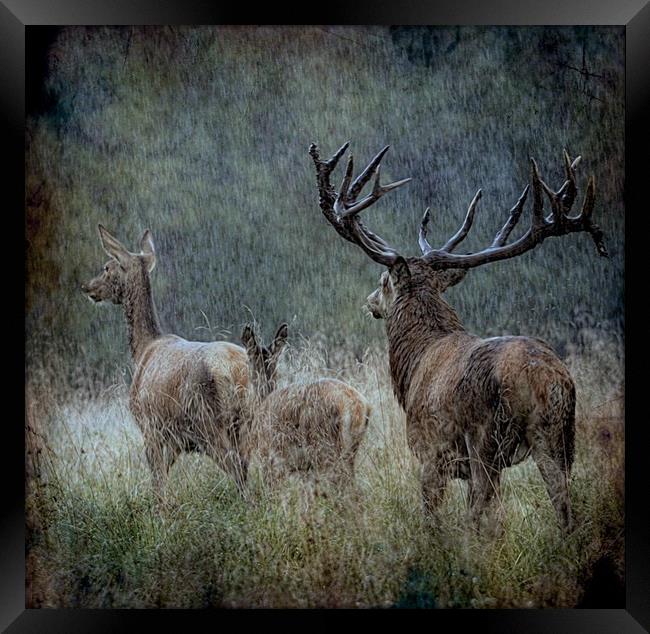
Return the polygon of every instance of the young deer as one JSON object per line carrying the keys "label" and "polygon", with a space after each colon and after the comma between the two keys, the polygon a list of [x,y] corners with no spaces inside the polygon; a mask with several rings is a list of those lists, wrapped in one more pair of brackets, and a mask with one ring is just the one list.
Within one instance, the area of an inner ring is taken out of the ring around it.
{"label": "young deer", "polygon": [[272,483],[293,473],[322,477],[336,484],[344,485],[353,480],[356,454],[366,431],[371,412],[370,406],[359,392],[340,380],[323,379],[303,384],[293,384],[276,390],[276,371],[278,359],[287,341],[287,323],[280,326],[271,345],[266,347],[258,342],[251,325],[247,323],[241,335],[249,358],[249,370],[253,391],[249,446],[260,458],[265,476]]}
{"label": "young deer", "polygon": [[[519,219],[530,188],[526,187],[490,246],[480,252],[460,255],[452,252],[470,231],[481,189],[472,200],[462,227],[439,249],[433,249],[426,239],[429,211],[424,212],[419,238],[422,257],[404,257],[362,224],[358,214],[388,192],[410,181],[406,179],[382,187],[379,181],[379,164],[388,147],[384,148],[353,182],[353,164],[351,156],[339,192],[334,191],[329,176],[348,146],[347,142],[329,161],[321,161],[317,147],[312,144],[309,151],[316,167],[320,207],[325,217],[343,238],[359,246],[371,259],[389,269],[381,275],[380,287],[367,298],[367,306],[374,317],[385,319],[389,346],[389,360],[394,393],[405,412],[409,447],[422,465],[421,487],[425,510],[432,512],[440,502],[448,479],[455,477],[469,479],[470,513],[475,523],[498,490],[501,470],[533,454],[562,527],[568,530],[573,526],[568,485],[574,453],[575,415],[575,387],[568,370],[546,343],[533,337],[509,336],[482,339],[466,331],[453,308],[441,297],[445,289],[462,281],[469,268],[520,255],[549,237],[584,231],[590,233],[600,254],[607,255],[601,230],[591,220],[595,195],[594,177],[589,180],[582,211],[578,216],[567,216],[577,195],[575,172],[580,156],[573,161],[564,153],[566,180],[558,191],[553,191],[540,177],[536,164],[531,158],[533,198],[532,225],[521,237],[507,245],[508,237]],[[376,175],[372,192],[359,201],[362,188]],[[547,217],[543,209],[544,193],[550,199],[551,213]]]}
{"label": "young deer", "polygon": [[99,231],[102,246],[110,257],[101,274],[82,286],[82,290],[95,302],[110,302],[123,305],[128,327],[130,348],[135,368],[130,391],[130,409],[143,435],[147,460],[151,470],[156,493],[162,497],[168,471],[181,452],[202,452],[212,457],[235,481],[241,492],[247,476],[247,465],[240,455],[239,443],[241,408],[248,380],[247,356],[243,348],[226,342],[191,342],[172,334],[162,334],[151,291],[150,274],[155,264],[155,252],[151,232],[145,231],[140,243],[140,253],[131,253],[100,224]]}

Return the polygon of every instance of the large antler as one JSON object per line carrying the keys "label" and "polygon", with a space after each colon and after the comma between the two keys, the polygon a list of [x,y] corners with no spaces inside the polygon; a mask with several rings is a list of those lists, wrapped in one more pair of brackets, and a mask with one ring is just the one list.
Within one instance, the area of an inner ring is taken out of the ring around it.
{"label": "large antler", "polygon": [[[467,254],[454,254],[453,250],[463,241],[470,231],[482,192],[478,190],[470,204],[462,226],[440,249],[433,249],[427,239],[427,231],[431,210],[426,209],[419,231],[419,244],[422,251],[422,259],[438,270],[454,268],[467,269],[487,263],[514,257],[532,249],[548,237],[578,232],[590,233],[600,256],[607,256],[603,233],[591,220],[595,199],[595,180],[593,176],[589,179],[581,213],[576,216],[568,216],[577,196],[575,171],[581,159],[580,155],[572,161],[565,149],[564,158],[566,180],[557,192],[553,190],[542,180],[536,162],[531,158],[533,204],[531,225],[523,235],[511,244],[506,244],[509,236],[521,217],[530,187],[527,185],[489,247],[478,252]],[[321,161],[316,144],[312,144],[309,150],[316,167],[321,211],[343,238],[361,247],[375,261],[390,268],[400,256],[396,250],[362,224],[358,214],[374,203],[386,193],[408,182],[410,177],[382,187],[379,178],[381,161],[389,146],[382,149],[353,182],[353,160],[350,156],[340,190],[336,192],[330,182],[330,175],[350,144],[346,143],[327,161]],[[360,200],[357,199],[363,188],[374,175],[375,180],[372,192]],[[544,193],[550,201],[551,213],[546,217],[544,213]]]}
{"label": "large antler", "polygon": [[[440,249],[433,249],[427,241],[427,227],[430,220],[430,211],[426,210],[420,227],[419,242],[423,254],[422,259],[429,263],[436,269],[440,270],[452,268],[469,268],[492,262],[517,256],[533,248],[548,237],[564,235],[577,232],[586,232],[590,234],[600,256],[608,256],[604,242],[603,231],[591,221],[595,198],[595,180],[593,176],[589,179],[581,213],[576,216],[568,216],[577,194],[575,171],[581,159],[580,155],[572,161],[565,149],[564,156],[566,179],[561,188],[555,192],[541,179],[536,162],[531,158],[533,205],[531,226],[519,239],[510,244],[506,244],[510,234],[520,218],[529,192],[529,185],[525,188],[517,202],[510,211],[507,221],[497,233],[493,241],[489,247],[473,254],[453,254],[452,250],[464,239],[472,225],[476,205],[481,196],[481,190],[478,191],[471,203],[461,229]],[[551,207],[551,215],[545,216],[543,206],[544,193],[548,197]]]}
{"label": "large antler", "polygon": [[[340,190],[336,192],[329,181],[331,173],[350,144],[346,143],[327,162],[320,159],[318,148],[314,143],[310,145],[309,152],[316,166],[319,195],[319,203],[323,214],[343,238],[361,247],[371,259],[388,267],[392,266],[399,256],[396,250],[388,245],[382,238],[364,227],[359,217],[359,213],[373,204],[386,193],[403,185],[412,179],[408,178],[385,185],[380,185],[380,163],[389,146],[384,147],[372,160],[364,170],[352,182],[353,168],[353,159],[350,155]],[[358,200],[360,193],[373,176],[375,177],[372,191],[362,199]]]}

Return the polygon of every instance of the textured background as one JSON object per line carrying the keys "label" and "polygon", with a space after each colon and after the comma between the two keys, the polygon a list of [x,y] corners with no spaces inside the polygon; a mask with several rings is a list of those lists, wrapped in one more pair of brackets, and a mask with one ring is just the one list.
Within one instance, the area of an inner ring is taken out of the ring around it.
{"label": "textured background", "polygon": [[609,337],[623,337],[624,29],[617,27],[328,27],[208,27],[66,28],[59,33],[49,51],[42,103],[27,121],[27,259],[26,318],[28,366],[73,387],[110,381],[129,363],[122,312],[112,307],[100,313],[83,297],[78,285],[96,274],[106,259],[95,230],[100,221],[134,251],[145,228],[151,228],[158,251],[152,286],[164,329],[191,339],[238,339],[242,324],[254,315],[268,337],[279,320],[291,321],[294,333],[325,336],[329,349],[342,348],[359,358],[368,346],[385,346],[382,324],[365,319],[360,307],[382,270],[353,246],[341,240],[320,215],[308,145],[314,140],[327,155],[348,139],[359,167],[386,143],[392,146],[382,165],[383,180],[412,176],[414,180],[367,211],[369,225],[406,254],[417,254],[417,226],[426,205],[433,210],[432,241],[441,245],[458,226],[473,195],[480,186],[484,192],[473,231],[462,246],[473,251],[489,243],[528,180],[528,156],[535,156],[548,183],[559,188],[562,180],[562,148],[583,156],[579,182],[584,186],[589,172],[596,175],[598,197],[594,216],[605,232],[611,260],[600,259],[587,235],[554,238],[521,258],[476,269],[448,296],[469,329],[484,335],[508,333],[544,336],[563,355],[585,325]]}

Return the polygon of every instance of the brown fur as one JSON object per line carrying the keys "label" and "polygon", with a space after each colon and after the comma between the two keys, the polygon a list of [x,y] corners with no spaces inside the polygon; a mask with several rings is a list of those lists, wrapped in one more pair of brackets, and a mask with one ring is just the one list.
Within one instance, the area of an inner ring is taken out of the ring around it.
{"label": "brown fur", "polygon": [[[449,477],[470,477],[470,502],[475,519],[497,491],[501,469],[524,458],[530,449],[541,472],[561,524],[568,529],[572,523],[568,487],[568,479],[573,459],[575,426],[575,388],[568,370],[544,342],[526,337],[502,337],[483,340],[466,332],[454,310],[442,299],[441,292],[464,279],[467,269],[522,255],[550,237],[585,231],[591,236],[600,256],[607,256],[603,233],[592,220],[595,198],[595,177],[589,179],[580,214],[569,215],[577,194],[576,169],[582,157],[573,158],[563,151],[565,181],[556,192],[542,180],[536,162],[531,158],[532,188],[527,185],[490,245],[478,252],[462,254],[452,253],[470,232],[482,191],[478,190],[471,202],[461,227],[439,250],[432,247],[427,238],[431,209],[425,211],[417,238],[423,257],[405,259],[382,238],[364,226],[359,215],[383,196],[411,181],[410,177],[382,186],[378,170],[389,146],[383,147],[353,181],[354,166],[351,154],[338,192],[331,184],[331,174],[349,146],[347,142],[328,160],[322,160],[317,146],[311,143],[309,151],[316,169],[319,205],[324,216],[342,238],[356,245],[374,261],[390,269],[382,275],[380,287],[368,297],[367,306],[373,317],[386,319],[393,390],[406,413],[409,444],[422,463],[422,490],[425,507],[431,511],[438,505]],[[515,241],[507,241],[520,219],[530,190],[532,189],[532,219],[530,228]],[[360,199],[361,191],[374,176],[372,191]],[[551,205],[550,216],[544,210],[545,194]]]}
{"label": "brown fur", "polygon": [[155,262],[153,243],[147,231],[143,237],[141,254],[131,254],[101,226],[100,235],[105,249],[112,259],[106,264],[103,273],[81,287],[93,301],[108,301],[123,305],[129,330],[129,341],[135,368],[130,391],[130,409],[143,434],[146,457],[151,469],[155,489],[161,496],[169,470],[181,452],[202,452],[212,457],[235,481],[242,491],[246,479],[247,465],[240,452],[241,415],[248,378],[247,356],[243,348],[226,342],[191,342],[174,335],[162,334],[153,300],[149,277]]}
{"label": "brown fur", "polygon": [[226,342],[202,343],[187,341],[174,335],[166,335],[153,340],[144,350],[141,361],[136,368],[130,392],[130,408],[143,434],[147,458],[156,481],[162,486],[168,471],[181,452],[200,452],[209,455],[228,473],[233,476],[239,487],[243,487],[246,477],[246,463],[240,460],[241,405],[247,382],[245,350]]}
{"label": "brown fur", "polygon": [[450,284],[457,283],[463,276],[451,279],[448,272],[437,272],[415,257],[384,274],[380,288],[367,299],[372,315],[386,318],[392,383],[397,399],[406,413],[408,444],[422,464],[422,492],[425,508],[431,512],[439,504],[449,477],[469,478],[471,511],[475,522],[498,490],[501,470],[523,460],[531,452],[541,472],[561,524],[568,529],[572,523],[568,489],[568,480],[574,452],[575,387],[567,369],[547,344],[535,338],[510,336],[482,339],[466,332],[454,310],[446,303],[441,294]]}
{"label": "brown fur", "polygon": [[358,391],[340,380],[322,379],[304,384],[294,384],[274,390],[277,359],[286,339],[286,326],[282,326],[270,350],[259,345],[248,326],[242,337],[249,355],[251,375],[256,377],[251,395],[251,425],[248,445],[260,461],[268,481],[275,482],[291,474],[321,478],[343,485],[353,479],[356,455],[366,431],[371,412],[370,406]]}
{"label": "brown fur", "polygon": [[294,473],[347,481],[353,477],[357,452],[366,431],[371,409],[360,393],[344,383],[333,379],[322,379],[305,385],[293,385],[274,391],[262,402],[254,420],[252,432],[259,457],[270,473],[271,480]]}

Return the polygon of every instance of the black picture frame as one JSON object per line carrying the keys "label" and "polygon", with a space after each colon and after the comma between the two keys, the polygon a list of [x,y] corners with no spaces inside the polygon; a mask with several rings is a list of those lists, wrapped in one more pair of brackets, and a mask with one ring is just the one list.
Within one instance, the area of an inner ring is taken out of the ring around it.
{"label": "black picture frame", "polygon": [[[388,2],[381,0],[346,3],[336,1],[284,8],[273,3],[246,14],[245,7],[223,6],[199,0],[113,0],[0,0],[0,99],[2,103],[3,149],[8,155],[5,164],[5,221],[10,223],[11,248],[19,248],[18,234],[24,235],[24,216],[17,211],[24,206],[24,125],[26,77],[25,30],[35,25],[131,24],[413,24],[557,25],[561,24],[626,25],[626,303],[625,328],[628,341],[641,341],[644,312],[632,309],[632,290],[645,271],[632,269],[631,253],[642,253],[640,217],[647,214],[642,177],[647,178],[647,149],[641,128],[649,109],[650,5],[646,0],[607,1],[555,0],[507,0],[484,2],[477,0],[430,2],[419,0]],[[155,626],[152,620],[173,627],[193,628],[197,619],[213,626],[228,627],[231,619],[271,627],[281,620],[296,626],[328,625],[342,617],[340,612],[297,612],[241,611],[217,615],[213,612],[126,610],[25,610],[24,557],[24,430],[19,417],[24,415],[24,401],[19,394],[20,367],[24,368],[24,345],[17,336],[6,336],[11,364],[4,384],[16,408],[3,422],[4,443],[2,492],[3,500],[0,525],[0,626],[8,632],[91,632],[126,631]],[[645,419],[634,415],[634,403],[639,400],[631,364],[644,353],[629,346],[626,355],[626,609],[548,610],[478,610],[418,612],[381,611],[379,619],[421,619],[428,628],[463,627],[482,632],[540,632],[638,633],[650,630],[650,525],[645,496],[649,482],[645,461]],[[5,277],[6,306],[24,306],[24,276],[12,269]],[[345,612],[345,620],[353,627],[360,619],[377,618],[377,612]],[[6,310],[8,333],[18,329],[20,309]]]}

